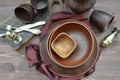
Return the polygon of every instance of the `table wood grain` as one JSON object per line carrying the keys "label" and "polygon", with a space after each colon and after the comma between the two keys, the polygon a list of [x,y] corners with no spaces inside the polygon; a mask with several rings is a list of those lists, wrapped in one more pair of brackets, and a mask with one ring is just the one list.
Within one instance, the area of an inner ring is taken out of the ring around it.
{"label": "table wood grain", "polygon": [[[18,51],[14,51],[14,49],[5,42],[4,43],[4,39],[0,38],[0,80],[49,80],[46,76],[41,73],[36,71],[35,67],[31,68],[29,68],[25,55],[25,52],[24,47],[22,50]],[[120,78],[120,35],[118,34],[115,39],[114,39],[112,44],[108,47],[103,49],[102,53],[96,65],[96,71],[91,75],[87,77],[82,79],[83,80],[119,80]],[[100,10],[101,10],[112,13],[114,16],[115,14],[114,24],[111,26],[116,26],[120,28],[120,0],[97,0],[97,1],[93,9]],[[23,3],[29,2],[29,0],[0,0],[0,23],[1,23],[8,17],[12,14],[14,13],[14,8],[19,5]],[[38,43],[39,41],[38,36],[36,36],[29,42],[34,43]],[[100,36],[104,35],[102,33],[97,35],[98,43],[103,38]]]}

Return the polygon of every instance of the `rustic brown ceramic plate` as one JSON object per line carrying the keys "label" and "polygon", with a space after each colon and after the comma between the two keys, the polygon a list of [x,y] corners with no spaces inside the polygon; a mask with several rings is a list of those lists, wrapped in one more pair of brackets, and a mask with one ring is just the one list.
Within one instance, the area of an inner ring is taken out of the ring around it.
{"label": "rustic brown ceramic plate", "polygon": [[76,41],[70,37],[67,33],[61,32],[63,33],[58,34],[58,36],[52,41],[51,46],[52,50],[58,55],[62,58],[66,58],[73,52],[76,47]]}
{"label": "rustic brown ceramic plate", "polygon": [[[77,67],[85,62],[90,56],[93,51],[94,46],[94,42],[92,34],[88,28],[86,27],[89,27],[85,25],[81,22],[66,22],[62,24],[61,24],[54,29],[54,31],[52,31],[51,37],[48,38],[51,38],[47,41],[49,41],[48,54],[49,56],[54,62],[62,67],[70,68]],[[55,54],[55,53],[51,48],[50,46],[52,42],[57,36],[57,34],[58,36],[60,32],[61,33],[64,32],[71,36],[73,40],[74,39],[76,42],[77,46],[76,48],[70,56],[64,59]]]}
{"label": "rustic brown ceramic plate", "polygon": [[92,67],[93,67],[97,60],[98,56],[98,51],[99,53],[98,48],[97,41],[95,35],[93,35],[94,37],[94,45],[95,43],[93,52],[90,57],[86,62],[79,66],[75,68],[64,68],[58,65],[52,61],[48,55],[47,51],[47,47],[44,45],[46,45],[48,36],[53,29],[61,23],[61,24],[65,22],[77,21],[75,20],[64,20],[62,21],[56,22],[56,23],[52,25],[47,34],[44,38],[44,39],[41,40],[40,45],[40,54],[42,58],[43,61],[49,63],[50,65],[48,67],[49,70],[56,74],[60,76],[67,77],[73,77],[80,76],[80,75],[85,73]]}

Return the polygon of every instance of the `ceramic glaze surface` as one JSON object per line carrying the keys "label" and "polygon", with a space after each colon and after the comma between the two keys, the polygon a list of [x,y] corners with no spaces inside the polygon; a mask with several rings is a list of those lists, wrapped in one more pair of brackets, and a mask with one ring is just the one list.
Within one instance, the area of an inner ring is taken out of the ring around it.
{"label": "ceramic glaze surface", "polygon": [[63,32],[63,33],[58,34],[58,36],[52,41],[51,46],[51,47],[56,54],[57,54],[62,58],[67,58],[71,53],[72,55],[72,53],[76,47],[76,41],[75,40],[71,38],[72,37],[67,34]]}

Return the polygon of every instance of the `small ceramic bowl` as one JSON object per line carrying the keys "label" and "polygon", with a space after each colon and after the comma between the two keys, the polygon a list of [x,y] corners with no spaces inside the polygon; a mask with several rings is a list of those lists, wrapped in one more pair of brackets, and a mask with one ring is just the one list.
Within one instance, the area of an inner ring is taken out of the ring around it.
{"label": "small ceramic bowl", "polygon": [[49,1],[47,0],[31,0],[31,4],[33,8],[39,11],[46,9],[46,8],[48,5]]}
{"label": "small ceramic bowl", "polygon": [[22,4],[18,6],[17,6],[14,11],[15,14],[18,19],[24,23],[31,23],[33,21],[34,15],[34,10],[30,4]]}
{"label": "small ceramic bowl", "polygon": [[63,33],[58,34],[58,36],[52,41],[51,46],[51,47],[56,53],[57,54],[62,58],[66,58],[73,52],[76,47],[76,41],[71,38],[68,34],[63,32]]}

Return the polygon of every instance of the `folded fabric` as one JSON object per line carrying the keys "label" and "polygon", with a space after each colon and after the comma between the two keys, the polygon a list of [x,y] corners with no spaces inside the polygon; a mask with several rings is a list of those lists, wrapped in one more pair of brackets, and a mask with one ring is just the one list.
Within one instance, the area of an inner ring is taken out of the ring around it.
{"label": "folded fabric", "polygon": [[[29,67],[36,66],[36,69],[40,72],[41,72],[51,79],[52,80],[82,80],[80,79],[89,75],[95,71],[95,65],[89,70],[84,74],[76,77],[68,77],[70,78],[66,77],[63,77],[55,74],[48,70],[48,67],[49,63],[44,63],[46,62],[42,61],[41,56],[38,54],[40,54],[39,51],[40,53],[39,48],[39,44],[31,44],[31,43],[27,45],[26,48],[26,56],[28,61],[28,65],[31,66]],[[80,16],[82,15],[73,14],[66,12],[58,12],[54,13],[48,21],[46,25],[44,27],[43,26],[41,30],[42,32],[40,36],[40,41],[42,40],[48,31],[50,27],[50,25],[60,20],[68,19],[72,19],[84,22],[85,23],[90,26],[89,21],[87,18]],[[98,52],[101,53],[101,50]]]}

